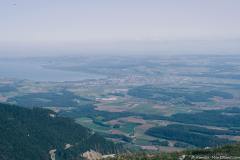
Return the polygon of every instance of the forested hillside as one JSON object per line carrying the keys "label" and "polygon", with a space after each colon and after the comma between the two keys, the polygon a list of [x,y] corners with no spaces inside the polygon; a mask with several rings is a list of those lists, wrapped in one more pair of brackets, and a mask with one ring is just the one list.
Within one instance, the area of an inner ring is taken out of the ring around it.
{"label": "forested hillside", "polygon": [[[55,113],[49,110],[40,109],[38,108],[28,109],[16,106],[4,104],[0,104],[0,160],[47,160],[51,158],[49,152],[51,149],[57,159],[82,159],[81,154],[86,151],[92,149],[104,154],[109,153],[115,153],[121,150],[122,147],[106,140],[102,137],[94,133],[90,130],[76,123],[70,119],[56,116]],[[55,148],[57,150],[54,152]]]}

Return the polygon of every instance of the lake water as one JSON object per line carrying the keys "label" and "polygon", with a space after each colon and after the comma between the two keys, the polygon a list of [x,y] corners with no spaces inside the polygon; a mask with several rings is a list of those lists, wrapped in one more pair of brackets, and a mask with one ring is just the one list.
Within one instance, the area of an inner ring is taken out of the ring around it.
{"label": "lake water", "polygon": [[105,78],[104,76],[90,73],[78,72],[59,70],[43,68],[41,63],[34,62],[28,61],[6,61],[0,60],[0,77],[3,78],[9,78],[24,79],[36,81],[46,81],[57,82],[70,81],[74,81],[92,79],[96,79]]}

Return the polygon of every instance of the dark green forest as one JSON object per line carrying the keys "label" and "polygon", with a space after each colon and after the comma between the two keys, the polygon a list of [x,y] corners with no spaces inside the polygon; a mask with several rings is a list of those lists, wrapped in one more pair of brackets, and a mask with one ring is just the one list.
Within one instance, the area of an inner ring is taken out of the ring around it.
{"label": "dark green forest", "polygon": [[200,147],[214,147],[230,143],[234,143],[232,141],[225,139],[219,138],[215,135],[239,135],[240,133],[236,131],[228,130],[207,129],[207,128],[193,126],[173,124],[174,125],[170,125],[162,127],[153,127],[146,131],[146,134],[156,137],[161,138],[172,140],[180,141],[183,142]]}
{"label": "dark green forest", "polygon": [[[120,152],[122,150],[122,146],[108,141],[103,138],[103,137],[80,125],[75,123],[72,119],[55,116],[53,111],[37,108],[29,109],[12,105],[4,104],[0,104],[0,160],[49,160],[49,150],[57,149],[56,154],[56,159],[82,159],[81,156],[82,153],[88,150],[93,149],[104,154]],[[73,146],[68,149],[65,149],[65,144],[70,144]]]}
{"label": "dark green forest", "polygon": [[195,102],[208,102],[212,100],[210,99],[216,96],[219,97],[226,99],[232,99],[233,95],[227,92],[225,92],[217,90],[206,90],[202,89],[196,90],[191,91],[191,90],[184,88],[166,88],[157,86],[147,85],[143,85],[145,86],[140,86],[133,88],[128,91],[128,95],[135,97],[140,98],[157,101],[166,102],[179,103],[189,105]]}
{"label": "dark green forest", "polygon": [[75,95],[71,92],[63,90],[64,91],[62,91],[58,93],[53,92],[45,93],[36,93],[28,94],[20,96],[9,98],[8,101],[10,103],[15,103],[18,105],[26,107],[51,107],[55,106],[60,107],[70,107],[68,106],[74,107],[78,107],[81,105],[89,104],[93,103],[92,100],[82,97],[80,97]]}

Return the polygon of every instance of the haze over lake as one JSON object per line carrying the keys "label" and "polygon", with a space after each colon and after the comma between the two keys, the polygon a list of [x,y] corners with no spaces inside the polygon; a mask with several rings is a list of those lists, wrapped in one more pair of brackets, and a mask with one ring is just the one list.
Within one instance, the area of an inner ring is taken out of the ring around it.
{"label": "haze over lake", "polygon": [[86,73],[79,71],[78,72],[53,69],[50,69],[43,66],[46,65],[42,62],[33,62],[26,60],[22,61],[14,60],[0,60],[0,77],[5,78],[24,79],[36,81],[48,81],[55,82],[72,81],[76,81],[90,79],[97,79],[104,78],[104,76],[95,74],[93,73]]}

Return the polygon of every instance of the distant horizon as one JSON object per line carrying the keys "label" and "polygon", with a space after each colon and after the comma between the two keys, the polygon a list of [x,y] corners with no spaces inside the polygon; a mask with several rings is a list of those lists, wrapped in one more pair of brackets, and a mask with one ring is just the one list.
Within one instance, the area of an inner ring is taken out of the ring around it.
{"label": "distant horizon", "polygon": [[225,55],[223,54],[232,55],[240,55],[240,40],[236,39],[230,39],[228,40],[207,40],[209,41],[201,40],[187,40],[183,41],[179,40],[159,41],[158,40],[146,41],[129,41],[115,42],[85,43],[73,43],[51,44],[32,45],[24,44],[20,44],[15,46],[9,45],[0,45],[0,57],[29,57],[62,56],[97,55],[134,55],[167,55],[165,56],[172,55]]}

